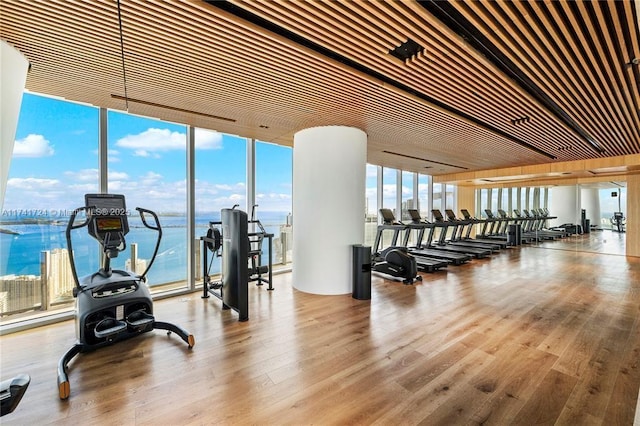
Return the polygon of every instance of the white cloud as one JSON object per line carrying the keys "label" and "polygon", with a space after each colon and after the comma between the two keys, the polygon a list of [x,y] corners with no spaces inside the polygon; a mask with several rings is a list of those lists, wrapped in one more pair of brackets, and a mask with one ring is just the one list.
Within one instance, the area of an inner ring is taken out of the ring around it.
{"label": "white cloud", "polygon": [[[165,152],[175,150],[186,150],[186,137],[185,133],[173,132],[167,129],[150,128],[136,135],[128,135],[120,139],[116,142],[116,146],[134,150],[134,156],[159,158],[158,152]],[[196,129],[195,140],[195,148],[203,150],[220,149],[222,146],[222,135],[219,133],[202,129]]]}
{"label": "white cloud", "polygon": [[198,128],[196,128],[195,133],[195,149],[207,150],[218,149],[222,149],[222,134],[217,132]]}
{"label": "white cloud", "polygon": [[158,182],[162,181],[162,175],[151,171],[144,175],[141,179],[142,186],[143,185],[145,185],[152,186]]}
{"label": "white cloud", "polygon": [[91,182],[89,181],[98,182],[99,178],[99,169],[83,169],[76,171],[67,171],[63,173],[67,176],[77,181],[86,182]]}
{"label": "white cloud", "polygon": [[26,137],[15,141],[13,153],[13,157],[33,158],[51,156],[54,154],[54,150],[49,141],[42,136],[37,134],[30,134]]}
{"label": "white cloud", "polygon": [[184,133],[172,132],[167,129],[149,128],[143,132],[135,135],[128,135],[120,139],[116,142],[116,146],[124,148],[133,149],[141,155],[153,151],[166,151],[180,149],[185,149],[186,142]]}
{"label": "white cloud", "polygon": [[129,179],[129,175],[125,172],[109,171],[108,176],[110,180],[125,180]]}
{"label": "white cloud", "polygon": [[84,184],[75,184],[69,185],[69,188],[84,193],[94,193],[98,192],[99,188],[97,183],[86,183]]}
{"label": "white cloud", "polygon": [[56,179],[28,178],[10,178],[7,182],[7,188],[14,190],[35,190],[33,189],[42,190],[49,189],[57,187],[60,183],[60,181]]}
{"label": "white cloud", "polygon": [[107,156],[107,160],[109,163],[113,163],[120,162],[120,158],[119,156],[120,152],[116,150],[112,149],[108,149]]}

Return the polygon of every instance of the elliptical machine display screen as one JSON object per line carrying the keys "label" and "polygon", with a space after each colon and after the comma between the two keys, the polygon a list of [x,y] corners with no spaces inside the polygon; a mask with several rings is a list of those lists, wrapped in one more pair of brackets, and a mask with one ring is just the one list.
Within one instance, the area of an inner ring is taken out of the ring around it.
{"label": "elliptical machine display screen", "polygon": [[107,232],[120,232],[123,230],[122,223],[121,219],[117,217],[107,217],[103,218],[96,218],[96,227],[97,231],[102,233]]}
{"label": "elliptical machine display screen", "polygon": [[129,233],[128,216],[124,195],[119,194],[85,194],[85,205],[89,210],[89,222],[88,230],[89,234],[100,242],[104,243],[106,234],[110,236],[109,241],[115,243],[115,240],[121,240]]}

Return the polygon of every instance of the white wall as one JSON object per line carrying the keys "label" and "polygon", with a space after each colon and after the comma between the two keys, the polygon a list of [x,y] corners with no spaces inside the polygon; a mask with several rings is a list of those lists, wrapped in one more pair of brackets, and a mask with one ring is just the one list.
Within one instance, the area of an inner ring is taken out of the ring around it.
{"label": "white wall", "polygon": [[580,224],[581,219],[580,192],[576,185],[572,186],[559,186],[550,188],[550,203],[549,208],[551,216],[555,216],[558,218],[549,221],[549,226],[557,226],[566,223]]}
{"label": "white wall", "polygon": [[29,63],[24,56],[14,48],[3,40],[0,40],[0,88],[1,92],[0,117],[0,209],[3,205],[7,180],[14,146],[16,129],[21,105],[22,95],[24,90]]}
{"label": "white wall", "polygon": [[581,209],[586,209],[586,218],[590,220],[591,225],[596,225],[600,226],[600,219],[601,215],[600,206],[600,198],[599,189],[595,188],[581,188],[580,194],[581,198]]}

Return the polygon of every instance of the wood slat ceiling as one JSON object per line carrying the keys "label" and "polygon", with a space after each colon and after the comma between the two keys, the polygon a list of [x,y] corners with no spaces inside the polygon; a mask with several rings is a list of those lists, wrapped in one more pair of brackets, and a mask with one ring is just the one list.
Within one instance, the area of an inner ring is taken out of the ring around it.
{"label": "wood slat ceiling", "polygon": [[[637,2],[632,0],[591,2],[462,1],[449,3],[408,1],[311,1],[233,0],[229,2],[121,1],[126,81],[126,101],[116,1],[70,2],[1,0],[0,37],[19,49],[32,64],[26,87],[32,91],[117,110],[138,114],[288,145],[297,131],[319,125],[347,125],[362,128],[369,136],[368,162],[432,175],[640,153],[640,67],[630,62],[640,56]],[[389,52],[410,38],[424,49],[403,62]],[[455,22],[470,24],[470,34],[455,28]],[[511,120],[529,117],[516,125]]]}

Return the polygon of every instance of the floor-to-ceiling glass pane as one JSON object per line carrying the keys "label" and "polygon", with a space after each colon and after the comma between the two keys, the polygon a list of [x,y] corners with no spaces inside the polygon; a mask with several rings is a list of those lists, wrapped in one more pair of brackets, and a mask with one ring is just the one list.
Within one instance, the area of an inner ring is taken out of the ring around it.
{"label": "floor-to-ceiling glass pane", "polygon": [[417,209],[417,202],[414,198],[414,173],[405,171],[402,171],[402,187],[401,200],[402,204],[401,221],[410,221],[411,219],[407,209]]}
{"label": "floor-to-ceiling glass pane", "polygon": [[529,200],[530,188],[528,187],[523,187],[521,188],[520,209],[521,213],[523,212],[522,211],[526,209],[528,210],[529,208]]}
{"label": "floor-to-ceiling glass pane", "polygon": [[445,187],[446,192],[445,193],[445,209],[450,209],[454,211],[455,213],[456,209],[456,186],[451,184],[447,184]]}
{"label": "floor-to-ceiling glass pane", "polygon": [[[439,184],[433,183],[433,200],[432,211],[437,209],[442,211],[444,203],[443,196],[444,198],[443,189],[443,184],[437,183]],[[430,211],[431,220],[433,220],[433,216]]]}
{"label": "floor-to-ceiling glass pane", "polygon": [[599,190],[600,208],[600,226],[604,229],[609,229],[618,232],[626,231],[626,213],[627,207],[626,192],[626,188],[618,186]]}
{"label": "floor-to-ceiling glass pane", "polygon": [[[72,292],[74,285],[70,272],[65,232],[72,210],[84,204],[84,193],[98,191],[98,134],[99,112],[97,108],[26,93],[23,97],[0,222],[0,315],[5,319],[24,312],[74,306]],[[75,252],[79,276],[97,271],[97,243],[88,236],[86,229],[72,235],[79,238],[79,248]],[[81,249],[82,241],[92,244],[90,248]],[[45,292],[41,287],[46,282]]]}
{"label": "floor-to-ceiling glass pane", "polygon": [[485,211],[485,210],[490,208],[489,205],[489,189],[485,188],[479,190],[479,212],[477,212],[477,217],[484,218],[488,217]]}
{"label": "floor-to-ceiling glass pane", "polygon": [[[391,209],[397,221],[400,217],[396,207],[397,197],[397,169],[383,168],[383,208]],[[392,242],[393,231],[387,231],[383,234],[382,243],[382,247],[388,247]]]}
{"label": "floor-to-ceiling glass pane", "polygon": [[[205,236],[209,229],[209,222],[220,222],[222,209],[235,207],[246,211],[250,215],[251,206],[247,206],[246,196],[247,156],[247,139],[202,129],[196,129],[195,174],[195,201],[196,237]],[[205,254],[208,260],[206,267],[209,275],[216,278],[221,271],[220,258],[216,253],[209,251]],[[197,253],[196,273],[197,281],[202,280],[203,270],[202,260],[205,255],[199,242]],[[221,231],[220,225],[211,225],[216,227]]]}
{"label": "floor-to-ceiling glass pane", "polygon": [[[261,223],[267,232],[273,235],[273,266],[274,270],[280,269],[285,266],[290,267],[292,257],[293,243],[292,198],[292,148],[264,142],[256,142],[255,180],[256,184],[256,203],[255,216]],[[268,255],[264,247],[263,252]]]}
{"label": "floor-to-ceiling glass pane", "polygon": [[430,176],[426,175],[419,174],[418,179],[418,188],[419,210],[420,216],[425,219],[430,217],[430,199],[429,182]]}
{"label": "floor-to-ceiling glass pane", "polygon": [[366,191],[365,198],[366,205],[365,228],[365,238],[364,236],[365,245],[373,246],[377,230],[378,215],[377,194],[377,171],[378,167],[367,163],[366,168]]}
{"label": "floor-to-ceiling glass pane", "polygon": [[[401,221],[405,223],[411,223],[411,216],[408,210],[411,209],[417,209],[417,201],[414,197],[414,179],[415,173],[406,171],[402,171],[401,178],[402,182],[401,189]],[[407,240],[408,245],[415,245],[417,234],[415,231],[410,233],[408,241]]]}
{"label": "floor-to-ceiling glass pane", "polygon": [[[108,116],[108,143],[109,151],[108,174],[108,192],[114,194],[124,194],[129,212],[130,232],[126,237],[127,249],[111,262],[114,268],[133,270],[138,273],[143,271],[151,261],[158,233],[144,226],[135,207],[141,207],[154,211],[158,216],[162,231],[162,237],[157,256],[147,276],[152,292],[185,286],[187,270],[186,195],[186,126],[175,124],[114,111],[109,111]],[[196,141],[196,149],[211,150],[217,149],[219,142],[215,134]],[[136,259],[132,258],[131,243],[136,243],[138,252]]]}
{"label": "floor-to-ceiling glass pane", "polygon": [[493,214],[497,214],[498,206],[498,188],[492,188],[490,193],[492,198],[490,200],[491,210],[495,213]]}
{"label": "floor-to-ceiling glass pane", "polygon": [[511,214],[509,202],[510,188],[502,188],[502,190],[500,196],[500,208],[502,209],[509,215]]}
{"label": "floor-to-ceiling glass pane", "polygon": [[391,209],[397,220],[400,216],[396,210],[397,192],[397,170],[389,168],[383,168],[383,208]]}

